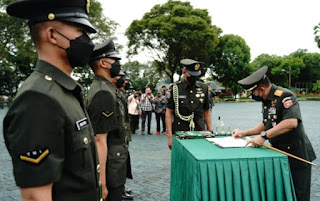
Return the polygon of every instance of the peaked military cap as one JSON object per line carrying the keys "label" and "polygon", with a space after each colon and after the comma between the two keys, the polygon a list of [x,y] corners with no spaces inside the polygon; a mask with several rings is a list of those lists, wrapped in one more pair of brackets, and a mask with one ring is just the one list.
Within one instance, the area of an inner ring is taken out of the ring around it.
{"label": "peaked military cap", "polygon": [[183,59],[179,62],[185,67],[186,67],[187,72],[191,75],[194,76],[199,76],[201,74],[201,70],[200,70],[202,66],[203,63],[204,65],[204,62],[194,60],[190,59]]}
{"label": "peaked military cap", "polygon": [[253,91],[264,78],[266,75],[266,71],[267,73],[268,67],[266,66],[264,66],[247,77],[243,79],[238,81],[238,82],[242,87],[248,91]]}
{"label": "peaked military cap", "polygon": [[101,58],[113,58],[117,60],[121,60],[121,58],[116,52],[114,44],[112,40],[110,38],[104,42],[100,44],[95,45],[95,47],[91,56],[91,61],[100,59]]}
{"label": "peaked military cap", "polygon": [[78,24],[83,25],[88,32],[95,33],[96,31],[88,19],[88,16],[90,4],[90,0],[19,0],[8,5],[6,9],[7,13],[12,16],[20,18],[27,19],[29,26],[40,22],[56,20],[70,22]]}
{"label": "peaked military cap", "polygon": [[118,76],[125,76],[125,74],[121,69],[118,74]]}

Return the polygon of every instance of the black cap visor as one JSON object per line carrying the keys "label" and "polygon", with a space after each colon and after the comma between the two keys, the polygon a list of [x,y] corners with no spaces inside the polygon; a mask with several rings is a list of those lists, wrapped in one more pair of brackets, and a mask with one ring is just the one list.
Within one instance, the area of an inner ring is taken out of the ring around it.
{"label": "black cap visor", "polygon": [[198,71],[194,71],[186,70],[190,75],[195,76],[200,76],[201,72],[200,70]]}

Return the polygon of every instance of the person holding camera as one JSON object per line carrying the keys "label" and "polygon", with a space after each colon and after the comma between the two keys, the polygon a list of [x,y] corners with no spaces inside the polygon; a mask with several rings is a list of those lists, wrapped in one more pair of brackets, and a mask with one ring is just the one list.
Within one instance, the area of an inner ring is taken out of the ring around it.
{"label": "person holding camera", "polygon": [[160,118],[162,122],[162,130],[163,128],[162,134],[166,134],[165,116],[166,108],[166,97],[165,90],[160,90],[162,91],[159,91],[155,99],[155,112],[157,124],[157,128],[156,134],[159,135],[160,133]]}
{"label": "person holding camera", "polygon": [[141,99],[141,104],[142,114],[141,118],[142,118],[141,130],[141,134],[144,134],[145,131],[145,127],[146,117],[148,117],[148,125],[147,130],[148,128],[148,134],[152,135],[151,130],[150,132],[151,126],[151,119],[152,115],[153,107],[152,105],[154,101],[154,97],[149,86],[145,90],[145,94],[142,94]]}
{"label": "person holding camera", "polygon": [[138,91],[134,91],[128,98],[128,110],[130,121],[130,125],[131,133],[134,134],[136,133],[136,130],[138,126],[139,122],[139,118],[141,114],[140,98],[139,97]]}

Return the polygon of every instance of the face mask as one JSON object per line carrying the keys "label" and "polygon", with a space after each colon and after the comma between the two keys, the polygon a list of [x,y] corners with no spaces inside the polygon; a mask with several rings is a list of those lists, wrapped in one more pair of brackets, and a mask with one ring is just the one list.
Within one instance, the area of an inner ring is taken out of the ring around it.
{"label": "face mask", "polygon": [[110,74],[112,78],[116,77],[116,75],[117,77],[121,69],[121,66],[118,60],[117,60],[112,64],[111,65]]}
{"label": "face mask", "polygon": [[256,96],[252,94],[251,97],[252,99],[258,101],[262,101],[264,99],[262,97],[258,96]]}
{"label": "face mask", "polygon": [[[263,98],[259,96],[255,96],[252,92],[251,96],[253,100],[259,101],[263,101]],[[259,92],[260,94],[260,90],[259,88]]]}
{"label": "face mask", "polygon": [[117,80],[116,85],[117,88],[122,88],[122,87],[124,83],[124,79],[122,78],[121,78]]}
{"label": "face mask", "polygon": [[130,86],[130,83],[126,83],[125,88],[125,90],[129,90]]}
{"label": "face mask", "polygon": [[199,76],[190,76],[192,77],[187,77],[187,81],[191,84],[189,85],[194,85],[199,78]]}
{"label": "face mask", "polygon": [[[71,46],[66,49],[65,50],[67,54],[67,57],[72,68],[74,68],[78,66],[83,66],[87,65],[90,59],[90,57],[93,51],[94,45],[89,37],[86,33],[72,40],[71,40],[59,32],[58,33],[65,38],[70,41],[70,45]],[[59,46],[57,46],[63,49],[65,49]]]}

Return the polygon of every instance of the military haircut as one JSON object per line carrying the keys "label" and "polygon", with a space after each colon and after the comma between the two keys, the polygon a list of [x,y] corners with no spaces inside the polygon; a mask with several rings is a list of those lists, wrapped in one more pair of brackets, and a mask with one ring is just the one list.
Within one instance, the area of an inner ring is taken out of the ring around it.
{"label": "military haircut", "polygon": [[40,44],[41,40],[41,38],[40,33],[45,30],[48,26],[57,27],[61,26],[61,22],[59,21],[47,21],[43,22],[34,24],[29,27],[30,31],[31,38],[36,47]]}
{"label": "military haircut", "polygon": [[259,81],[259,85],[257,86],[262,86],[267,87],[271,85],[271,82],[267,75],[264,75],[260,82]]}
{"label": "military haircut", "polygon": [[99,64],[98,64],[100,60],[99,58],[98,60],[94,60],[90,61],[89,66],[90,64],[91,69],[95,72],[97,69]]}

